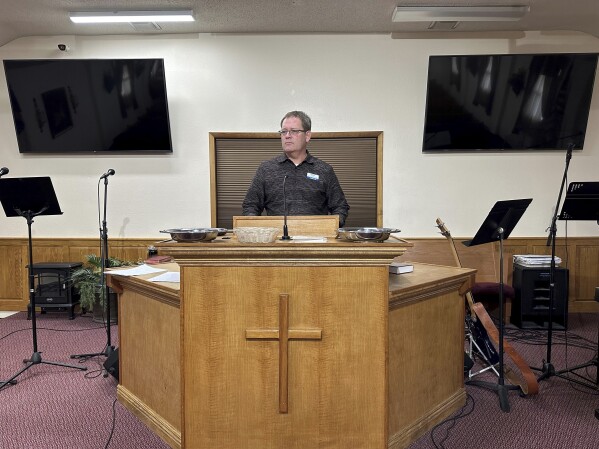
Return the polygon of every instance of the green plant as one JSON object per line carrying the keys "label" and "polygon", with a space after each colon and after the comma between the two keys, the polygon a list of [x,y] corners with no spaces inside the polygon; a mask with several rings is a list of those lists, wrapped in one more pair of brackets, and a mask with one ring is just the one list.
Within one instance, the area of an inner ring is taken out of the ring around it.
{"label": "green plant", "polygon": [[[80,306],[84,309],[88,311],[92,310],[95,303],[100,301],[104,296],[102,289],[102,258],[94,254],[87,255],[85,264],[71,273],[70,280],[80,295]],[[106,261],[106,268],[129,266],[134,265],[134,262],[121,260],[110,256]]]}

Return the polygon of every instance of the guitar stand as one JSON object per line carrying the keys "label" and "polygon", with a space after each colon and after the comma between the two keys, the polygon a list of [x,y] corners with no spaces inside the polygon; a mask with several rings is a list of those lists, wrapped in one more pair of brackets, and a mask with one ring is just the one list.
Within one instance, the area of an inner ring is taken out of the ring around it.
{"label": "guitar stand", "polygon": [[510,412],[510,407],[508,395],[509,390],[520,390],[519,386],[505,384],[504,369],[504,307],[503,242],[510,234],[530,203],[533,199],[523,199],[519,200],[497,201],[472,240],[462,243],[469,247],[499,240],[500,251],[499,296],[499,349],[498,383],[493,383],[484,381],[470,380],[467,384],[490,389],[498,394],[500,407],[503,412]]}
{"label": "guitar stand", "polygon": [[471,368],[468,372],[468,381],[466,382],[471,382],[472,378],[487,371],[492,370],[499,377],[499,373],[496,368],[497,364],[493,364],[485,354],[484,352],[477,342],[470,328],[471,324],[468,324],[468,321],[472,319],[468,316],[466,327],[466,337],[468,341],[468,350],[467,354],[473,361],[478,355],[487,366],[473,373]]}
{"label": "guitar stand", "polygon": [[516,385],[506,385],[504,371],[504,350],[503,345],[504,323],[503,272],[503,237],[504,231],[500,226],[497,230],[499,236],[500,248],[500,282],[499,305],[500,314],[499,331],[499,361],[498,365],[499,371],[493,369],[498,376],[498,381],[496,384],[490,382],[474,380],[469,380],[466,384],[486,388],[497,392],[499,400],[500,408],[503,412],[510,412],[510,407],[508,395],[508,390],[518,390],[521,388]]}

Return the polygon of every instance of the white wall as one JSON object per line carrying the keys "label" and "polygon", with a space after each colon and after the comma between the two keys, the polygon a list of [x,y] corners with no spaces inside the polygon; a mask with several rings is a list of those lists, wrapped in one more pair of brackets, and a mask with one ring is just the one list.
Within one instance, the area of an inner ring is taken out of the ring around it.
{"label": "white wall", "polygon": [[[21,155],[18,151],[4,74],[0,72],[0,166],[10,167],[10,177],[51,176],[64,214],[36,218],[32,233],[38,237],[93,237],[98,235],[97,180],[109,167],[117,170],[108,187],[108,237],[165,237],[157,231],[171,227],[210,226],[209,131],[265,132],[277,130],[282,114],[297,108],[312,116],[314,131],[384,130],[383,214],[385,226],[400,227],[405,238],[436,236],[435,219],[439,216],[446,221],[454,236],[472,236],[496,200],[533,197],[533,202],[512,236],[543,236],[551,218],[563,174],[565,154],[560,152],[421,154],[428,55],[435,54],[523,53],[540,52],[599,52],[599,39],[588,36],[558,33],[528,33],[520,39],[494,38],[394,39],[388,35],[259,35],[107,36],[89,37],[67,36],[21,38],[0,48],[0,58],[164,58],[174,150],[173,155],[139,156],[76,155],[72,156]],[[575,151],[570,165],[569,180],[599,181],[599,90],[596,82],[584,151]],[[25,237],[27,232],[24,218],[7,218],[0,211],[0,237]],[[599,228],[595,222],[570,222],[567,233],[573,236],[597,236]],[[67,53],[57,51],[57,43],[68,43],[72,49]],[[558,236],[564,236],[563,223],[559,223]]]}

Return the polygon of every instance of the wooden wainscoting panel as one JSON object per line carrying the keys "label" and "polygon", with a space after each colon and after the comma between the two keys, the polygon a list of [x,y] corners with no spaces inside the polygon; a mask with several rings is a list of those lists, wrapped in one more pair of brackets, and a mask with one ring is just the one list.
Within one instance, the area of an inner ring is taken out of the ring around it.
{"label": "wooden wainscoting panel", "polygon": [[11,311],[23,310],[23,291],[27,292],[27,288],[26,284],[27,278],[23,277],[22,268],[27,263],[23,261],[27,258],[27,253],[21,245],[11,244],[3,241],[0,245],[0,259],[2,262],[0,272],[0,310]]}
{"label": "wooden wainscoting panel", "polygon": [[50,242],[45,242],[41,244],[37,242],[32,246],[33,260],[33,264],[40,263],[58,261],[64,261],[66,256],[68,255],[68,248],[64,246],[64,242],[58,241],[54,241]]}
{"label": "wooden wainscoting panel", "polygon": [[570,284],[570,290],[577,302],[584,304],[584,309],[595,310],[597,304],[594,300],[595,290],[599,285],[599,245],[589,246],[578,246],[575,256],[576,264],[574,264],[577,274],[577,281],[574,285]]}
{"label": "wooden wainscoting panel", "polygon": [[0,272],[0,298],[12,298],[19,297],[22,285],[20,273],[20,268],[23,263],[21,248],[14,246],[0,246],[0,260],[2,260],[2,265],[3,269]]}
{"label": "wooden wainscoting panel", "polygon": [[99,244],[91,245],[74,245],[69,247],[69,252],[68,261],[81,261],[81,262],[85,261],[88,255],[94,254],[100,256],[100,251]]}
{"label": "wooden wainscoting panel", "polygon": [[395,259],[400,262],[407,261],[425,263],[435,263],[439,265],[451,266],[455,266],[455,264],[448,241],[443,238],[419,238],[415,239],[408,239],[414,246],[407,248],[403,255]]}
{"label": "wooden wainscoting panel", "polygon": [[[558,237],[556,241],[556,255],[562,259],[562,267],[569,268],[569,311],[586,313],[599,311],[599,305],[593,300],[594,290],[599,284],[599,237],[570,237],[566,239]],[[457,251],[463,266],[477,269],[477,282],[495,282],[499,277],[499,242],[471,247],[464,247],[461,243],[464,238],[454,237]],[[419,238],[413,239],[407,238],[414,246],[406,249],[404,254],[395,260],[438,264],[451,266],[455,266],[449,244],[445,238]],[[504,242],[504,282],[512,286],[513,274],[513,255],[522,254],[551,254],[551,247],[546,245],[547,237],[511,237]],[[506,304],[506,318],[510,316],[511,304]]]}
{"label": "wooden wainscoting panel", "polygon": [[[28,279],[28,239],[22,238],[0,238],[0,259],[2,263],[0,267],[0,310],[11,311],[25,311],[29,302]],[[32,247],[33,263],[52,262],[85,262],[87,254],[100,254],[100,243],[99,238],[34,238]],[[109,239],[109,256],[135,261],[141,261],[146,258],[148,246],[156,242],[156,239]]]}
{"label": "wooden wainscoting panel", "polygon": [[[556,241],[556,253],[563,261],[562,266],[569,268],[569,312],[599,312],[599,304],[593,300],[595,287],[599,286],[599,237],[570,237],[566,239],[558,237]],[[3,262],[0,266],[0,280],[5,280],[0,287],[0,310],[26,310],[28,301],[27,278],[27,239],[19,238],[0,238],[0,257]],[[34,262],[69,262],[84,261],[87,254],[100,254],[100,243],[98,238],[43,238],[34,240]],[[499,265],[499,243],[480,245],[468,248],[461,244],[463,237],[455,237],[456,248],[464,267],[478,269],[477,282],[494,281],[498,279]],[[451,266],[455,265],[448,241],[444,238],[407,238],[414,245],[396,260],[429,263]],[[511,237],[504,242],[504,281],[511,286],[513,269],[512,256],[516,254],[551,254],[551,247],[546,246],[547,236],[541,237]],[[109,256],[131,260],[144,260],[147,253],[147,246],[155,243],[156,239],[109,239]],[[509,317],[509,303],[505,309]]]}
{"label": "wooden wainscoting panel", "polygon": [[[517,255],[534,253],[529,248],[528,242],[515,239],[513,240],[506,240],[504,243],[504,282],[509,285],[512,285],[513,281],[513,256]],[[494,251],[499,259],[500,248],[497,242],[494,246]],[[499,278],[499,273],[497,272],[495,283]],[[497,265],[497,270],[499,270],[499,262]]]}
{"label": "wooden wainscoting panel", "polygon": [[112,257],[116,257],[125,260],[137,261],[141,262],[147,258],[147,248],[155,241],[142,240],[144,241],[118,240],[114,240],[109,246],[109,252]]}

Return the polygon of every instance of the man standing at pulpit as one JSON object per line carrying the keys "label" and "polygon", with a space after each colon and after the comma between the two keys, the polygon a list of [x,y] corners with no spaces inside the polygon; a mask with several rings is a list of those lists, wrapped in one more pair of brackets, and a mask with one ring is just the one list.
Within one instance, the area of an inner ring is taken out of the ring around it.
{"label": "man standing at pulpit", "polygon": [[285,208],[288,215],[339,215],[339,224],[342,228],[350,209],[333,168],[328,164],[310,154],[306,147],[311,137],[311,118],[302,111],[291,111],[285,115],[281,121],[280,135],[283,150],[282,154],[270,160],[262,162],[258,168],[242,204],[242,214],[248,216],[260,216],[264,210],[267,215],[285,215]]}

